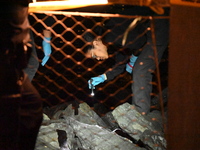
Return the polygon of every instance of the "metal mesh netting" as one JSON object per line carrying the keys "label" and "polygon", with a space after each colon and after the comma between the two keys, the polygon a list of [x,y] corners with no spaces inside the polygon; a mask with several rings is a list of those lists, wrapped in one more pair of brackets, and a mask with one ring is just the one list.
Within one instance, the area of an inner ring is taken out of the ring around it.
{"label": "metal mesh netting", "polygon": [[[116,28],[128,22],[130,22],[138,16],[118,15],[112,14],[90,13],[62,12],[39,12],[37,13],[30,13],[29,17],[33,33],[39,61],[40,63],[44,55],[42,48],[42,42],[43,36],[42,31],[46,29],[50,30],[52,34],[51,44],[52,52],[48,61],[44,67],[40,65],[34,78],[33,83],[41,95],[44,101],[44,105],[49,107],[59,105],[57,104],[66,103],[72,101],[77,101],[80,103],[85,102],[93,107],[96,102],[107,108],[108,111],[113,109],[126,102],[131,102],[132,94],[131,90],[132,76],[125,71],[110,81],[96,86],[95,92],[95,96],[90,95],[91,91],[88,87],[88,80],[92,77],[98,76],[111,69],[115,65],[114,60],[115,53],[109,55],[110,58],[104,61],[99,61],[85,57],[85,53],[84,50],[88,47],[88,42],[83,37],[86,32],[90,32],[97,37],[96,28],[102,26],[111,18],[121,18],[121,22],[114,22]],[[152,83],[153,87],[153,90],[151,94],[152,98],[160,93],[160,88],[164,89],[167,85],[167,53],[165,53],[161,62],[156,70],[160,73],[153,72],[154,78]],[[112,45],[115,40],[116,41],[123,37],[123,34],[117,36],[112,42],[107,44]],[[109,30],[103,33],[102,38],[108,34],[116,34]],[[152,17],[147,17],[143,16],[142,19],[152,19]],[[160,17],[155,17],[154,19],[162,18]],[[103,114],[107,112],[99,112]],[[123,48],[118,51],[123,51]],[[136,40],[134,38],[132,42]],[[161,106],[155,106],[159,108]]]}
{"label": "metal mesh netting", "polygon": [[[46,102],[50,105],[54,105],[63,102],[73,100],[84,101],[90,103],[96,101],[100,102],[112,107],[116,107],[120,103],[127,101],[131,98],[131,75],[125,72],[115,78],[114,80],[98,85],[95,91],[95,97],[91,97],[87,82],[90,78],[101,74],[112,68],[114,64],[113,58],[115,54],[110,55],[111,59],[103,61],[98,61],[86,58],[83,50],[87,45],[87,41],[82,37],[86,31],[91,32],[95,35],[98,35],[94,31],[96,27],[103,25],[110,17],[121,17],[113,14],[108,15],[87,13],[69,13],[71,12],[64,13],[52,12],[50,13],[31,13],[30,18],[39,60],[40,62],[44,54],[41,45],[43,36],[42,35],[42,29],[49,29],[52,33],[52,37],[51,41],[52,51],[50,58],[45,66],[40,66],[33,81],[34,85],[36,86],[45,102]],[[136,16],[120,16],[124,17],[121,23],[114,23],[118,26],[122,26],[128,20],[136,19]],[[121,37],[116,37],[114,41]],[[166,72],[166,68],[162,68],[165,72]],[[166,62],[166,58],[162,60]]]}

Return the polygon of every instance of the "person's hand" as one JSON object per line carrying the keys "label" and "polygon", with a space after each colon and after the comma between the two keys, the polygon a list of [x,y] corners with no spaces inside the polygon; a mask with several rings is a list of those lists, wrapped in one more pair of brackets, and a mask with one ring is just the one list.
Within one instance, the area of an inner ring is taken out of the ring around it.
{"label": "person's hand", "polygon": [[126,64],[126,71],[131,74],[132,73],[133,65],[132,66],[130,62]]}
{"label": "person's hand", "polygon": [[44,37],[44,38],[42,42],[42,45],[44,53],[44,59],[43,57],[41,65],[44,66],[50,57],[51,52],[52,52],[50,43],[51,37],[51,32],[49,30],[45,30],[43,31]]}
{"label": "person's hand", "polygon": [[96,77],[92,77],[89,81],[88,79],[89,90],[90,89],[92,88],[92,84],[94,89],[95,89],[95,86],[99,84],[104,82],[106,79],[105,80],[105,75],[103,74]]}
{"label": "person's hand", "polygon": [[42,66],[44,66],[50,57],[51,51],[52,53],[50,42],[51,38],[44,37],[44,41],[43,39],[42,43],[44,54],[44,58],[42,60],[42,64],[41,62]]}
{"label": "person's hand", "polygon": [[132,72],[132,70],[136,61],[138,57],[137,57],[133,55],[130,57],[130,61],[126,64],[126,71],[131,74]]}

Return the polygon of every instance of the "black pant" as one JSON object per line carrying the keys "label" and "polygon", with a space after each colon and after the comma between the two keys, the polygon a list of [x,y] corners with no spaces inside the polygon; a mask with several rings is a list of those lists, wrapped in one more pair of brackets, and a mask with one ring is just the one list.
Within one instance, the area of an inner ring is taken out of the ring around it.
{"label": "black pant", "polygon": [[34,150],[36,140],[38,133],[42,120],[42,102],[40,97],[38,93],[34,87],[32,85],[26,75],[26,76],[21,87],[21,97],[17,97],[17,93],[15,98],[5,98],[5,96],[0,98],[0,150]]}
{"label": "black pant", "polygon": [[156,68],[155,59],[153,58],[157,57],[159,62],[165,50],[167,49],[169,41],[169,19],[157,19],[154,24],[155,28],[155,33],[154,31],[155,36],[157,53],[157,56],[154,54],[154,50],[153,48],[154,46],[152,42],[152,35],[150,30],[147,34],[147,43],[143,48],[142,52],[141,53],[138,57],[135,63],[133,71],[133,76],[132,91],[133,95],[132,99],[132,103],[136,105],[138,111],[146,113],[146,114],[149,113],[150,109],[152,86],[152,80],[153,72]]}

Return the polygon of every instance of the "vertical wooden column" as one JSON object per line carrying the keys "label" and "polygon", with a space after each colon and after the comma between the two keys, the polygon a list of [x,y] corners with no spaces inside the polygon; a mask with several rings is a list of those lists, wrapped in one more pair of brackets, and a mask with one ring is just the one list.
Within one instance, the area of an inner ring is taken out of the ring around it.
{"label": "vertical wooden column", "polygon": [[168,109],[167,138],[167,150],[196,150],[200,149],[200,7],[196,7],[176,5],[171,5],[170,22],[170,36],[169,59],[169,98]]}

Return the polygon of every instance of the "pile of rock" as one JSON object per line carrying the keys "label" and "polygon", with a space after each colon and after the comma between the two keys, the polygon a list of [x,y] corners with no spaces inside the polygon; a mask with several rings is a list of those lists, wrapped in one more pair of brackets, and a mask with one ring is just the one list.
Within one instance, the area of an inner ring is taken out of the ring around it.
{"label": "pile of rock", "polygon": [[44,114],[45,118],[41,127],[38,137],[36,150],[42,149],[43,150],[46,148],[54,150],[58,149],[67,150],[146,150],[166,150],[166,141],[164,138],[162,123],[162,118],[159,111],[153,111],[147,116],[142,115],[136,110],[134,106],[127,103],[125,103],[117,107],[112,111],[107,112],[104,116],[100,116],[89,106],[85,103],[80,103],[76,108],[71,104],[60,107],[58,107],[63,109],[53,109],[48,111],[49,112],[51,111],[51,115]]}

